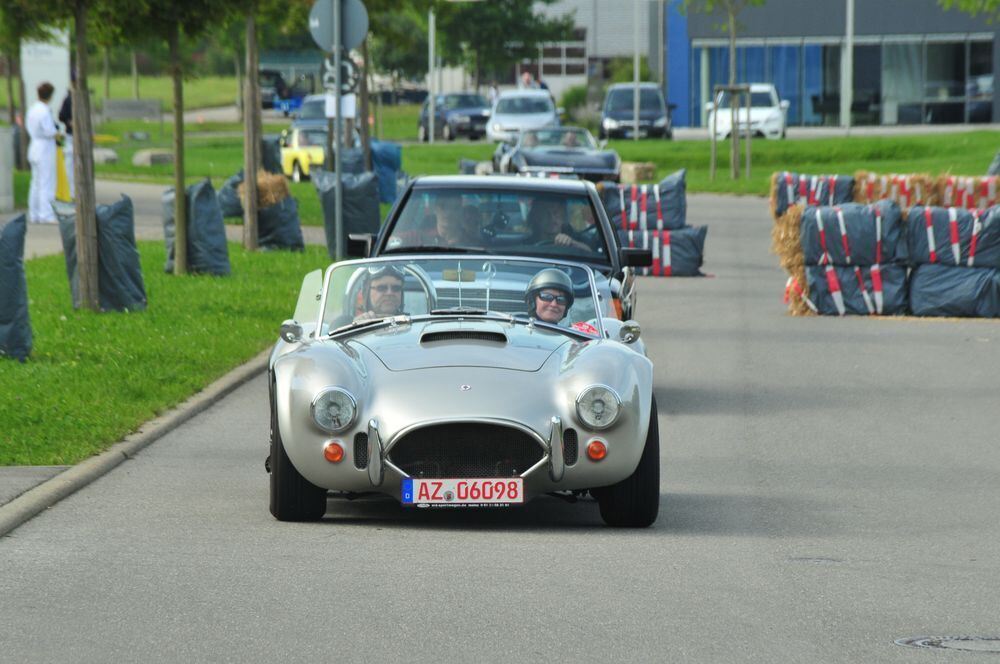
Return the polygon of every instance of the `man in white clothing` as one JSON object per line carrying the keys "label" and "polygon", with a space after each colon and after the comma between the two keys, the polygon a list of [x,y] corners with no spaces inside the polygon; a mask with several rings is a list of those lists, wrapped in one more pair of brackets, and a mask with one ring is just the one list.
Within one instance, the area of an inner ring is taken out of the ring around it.
{"label": "man in white clothing", "polygon": [[56,193],[56,140],[60,135],[48,105],[54,91],[53,85],[44,81],[37,89],[39,100],[32,105],[27,114],[26,125],[30,138],[28,157],[31,170],[31,178],[29,192],[29,212],[30,220],[37,223],[55,223],[56,219],[52,206]]}

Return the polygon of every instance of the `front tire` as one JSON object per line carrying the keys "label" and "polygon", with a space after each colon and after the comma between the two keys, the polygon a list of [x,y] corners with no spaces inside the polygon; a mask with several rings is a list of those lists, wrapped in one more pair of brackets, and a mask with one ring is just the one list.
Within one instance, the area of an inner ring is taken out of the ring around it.
{"label": "front tire", "polygon": [[302,182],[304,178],[300,164],[298,161],[293,163],[292,172],[292,181],[296,183]]}
{"label": "front tire", "polygon": [[597,497],[602,518],[608,526],[642,528],[650,526],[657,518],[659,506],[660,463],[657,408],[654,396],[651,404],[650,419],[646,440],[638,466],[632,475],[616,484],[591,491]]}
{"label": "front tire", "polygon": [[422,124],[418,126],[418,142],[426,142],[428,139],[427,130],[425,126]]}
{"label": "front tire", "polygon": [[326,511],[326,490],[314,485],[304,478],[294,467],[285,451],[278,426],[274,392],[275,388],[272,378],[270,390],[271,419],[270,428],[270,512],[279,521],[316,521],[322,518]]}
{"label": "front tire", "polygon": [[449,124],[445,123],[442,129],[442,136],[443,140],[448,141],[452,141],[455,139],[455,135]]}

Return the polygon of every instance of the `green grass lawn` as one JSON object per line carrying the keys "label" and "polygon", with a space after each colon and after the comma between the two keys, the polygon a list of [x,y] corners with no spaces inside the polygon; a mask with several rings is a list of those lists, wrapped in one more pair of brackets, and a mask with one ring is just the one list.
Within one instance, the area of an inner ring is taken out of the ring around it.
{"label": "green grass lawn", "polygon": [[[75,463],[102,450],[274,343],[280,322],[291,316],[304,274],[329,264],[324,247],[307,247],[306,252],[245,252],[236,243],[229,246],[232,276],[223,278],[204,276],[177,277],[163,273],[165,255],[162,242],[140,242],[139,247],[149,306],[147,312],[96,314],[72,309],[63,256],[55,255],[25,262],[35,348],[26,364],[0,359],[0,465],[58,465]],[[260,431],[260,438],[264,446],[267,432]]]}
{"label": "green grass lawn", "polygon": [[[238,93],[235,76],[208,76],[187,79],[184,83],[184,106],[188,109],[193,109],[235,105]],[[164,111],[173,110],[173,94],[172,81],[169,76],[139,76],[139,91],[141,100],[158,99]],[[88,80],[92,103],[96,111],[101,108],[104,97],[104,80],[99,67],[94,68],[94,61],[91,61],[91,68]],[[110,82],[110,91],[112,99],[132,99],[132,80],[130,76],[112,76]],[[7,90],[5,84],[0,86],[0,107],[7,108]],[[28,95],[33,100],[35,95],[29,90]],[[55,102],[60,105],[63,100],[59,99]],[[15,88],[15,95],[19,94]]]}
{"label": "green grass lawn", "polygon": [[[420,109],[420,104],[401,104],[399,105],[383,105],[381,112],[381,126],[378,133],[382,140],[398,141],[405,140],[416,140],[417,134],[417,125]],[[376,112],[373,107],[372,113]]]}

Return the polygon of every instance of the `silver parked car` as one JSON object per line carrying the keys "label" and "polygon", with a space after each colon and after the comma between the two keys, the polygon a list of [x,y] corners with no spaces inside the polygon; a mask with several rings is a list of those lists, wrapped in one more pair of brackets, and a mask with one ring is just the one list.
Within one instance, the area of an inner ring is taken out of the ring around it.
{"label": "silver parked car", "polygon": [[494,103],[487,126],[487,138],[491,141],[515,142],[520,131],[547,127],[556,127],[560,125],[559,112],[547,90],[518,89],[501,92]]}
{"label": "silver parked car", "polygon": [[[659,504],[659,446],[656,407],[652,392],[652,369],[635,323],[601,317],[593,270],[580,264],[487,255],[421,256],[343,261],[305,277],[294,320],[285,321],[270,360],[270,510],[278,520],[319,520],[327,511],[328,491],[344,498],[375,491],[409,506],[511,506],[552,491],[576,497],[589,492],[597,499],[603,519],[612,526],[648,527],[656,518]],[[511,313],[510,293],[519,293],[519,313]]]}

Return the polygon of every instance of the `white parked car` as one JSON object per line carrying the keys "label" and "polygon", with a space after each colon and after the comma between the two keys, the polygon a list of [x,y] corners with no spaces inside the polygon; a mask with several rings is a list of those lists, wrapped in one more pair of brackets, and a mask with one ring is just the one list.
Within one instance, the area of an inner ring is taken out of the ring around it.
{"label": "white parked car", "polygon": [[[785,137],[789,101],[780,99],[773,84],[750,84],[751,102],[749,112],[750,130],[754,136],[762,136],[769,139],[779,139]],[[730,95],[726,92],[721,92],[718,98],[719,113],[716,125],[716,139],[721,140],[729,137],[732,127],[732,119]],[[737,121],[740,135],[746,134],[747,112],[745,105],[745,98],[741,96],[740,101],[741,105],[737,113]],[[712,132],[714,110],[712,102],[706,102],[708,131]]]}
{"label": "white parked car", "polygon": [[548,91],[541,89],[518,89],[502,92],[495,101],[487,127],[487,137],[489,141],[515,142],[520,131],[550,127],[560,126],[559,113]]}

